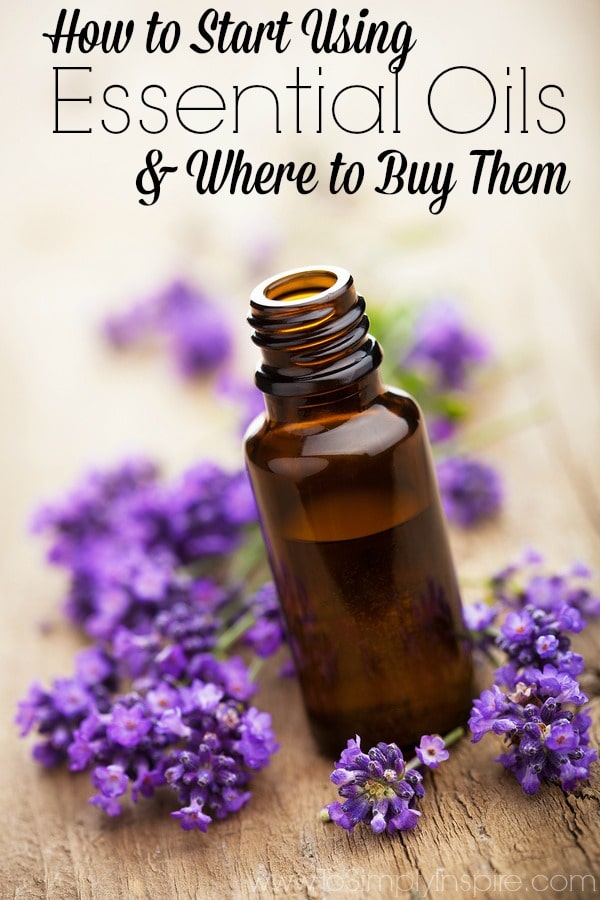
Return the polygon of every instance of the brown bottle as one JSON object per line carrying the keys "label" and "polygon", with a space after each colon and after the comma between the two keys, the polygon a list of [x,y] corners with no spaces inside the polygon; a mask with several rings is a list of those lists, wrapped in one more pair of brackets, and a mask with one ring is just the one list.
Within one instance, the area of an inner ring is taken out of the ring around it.
{"label": "brown bottle", "polygon": [[336,757],[350,736],[361,735],[363,748],[382,740],[408,747],[426,733],[443,732],[466,720],[471,700],[471,656],[462,635],[461,604],[422,413],[409,394],[382,386],[378,371],[382,350],[369,332],[364,300],[356,293],[351,275],[343,269],[328,266],[285,272],[260,284],[252,294],[249,321],[263,356],[255,381],[265,395],[266,414],[253,422],[245,438],[246,461],[258,508],[271,567],[282,605],[308,716],[320,750]]}

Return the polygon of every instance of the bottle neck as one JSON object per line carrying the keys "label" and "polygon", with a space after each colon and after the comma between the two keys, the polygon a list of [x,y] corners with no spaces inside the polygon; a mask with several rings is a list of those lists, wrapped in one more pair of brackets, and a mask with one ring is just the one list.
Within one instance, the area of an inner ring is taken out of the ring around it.
{"label": "bottle neck", "polygon": [[307,395],[295,396],[281,396],[265,393],[264,397],[268,419],[279,422],[303,422],[328,417],[333,413],[337,416],[351,415],[360,412],[369,407],[384,390],[379,371],[375,369],[356,380],[333,391],[315,392]]}
{"label": "bottle neck", "polygon": [[268,412],[278,416],[320,410],[327,406],[361,408],[382,389],[377,370],[383,357],[377,340],[368,334],[369,322],[365,312],[365,300],[356,292],[350,272],[336,267],[290,270],[264,282],[252,292],[249,322],[254,329],[252,340],[260,348],[262,359],[256,374],[256,384],[265,395]]}

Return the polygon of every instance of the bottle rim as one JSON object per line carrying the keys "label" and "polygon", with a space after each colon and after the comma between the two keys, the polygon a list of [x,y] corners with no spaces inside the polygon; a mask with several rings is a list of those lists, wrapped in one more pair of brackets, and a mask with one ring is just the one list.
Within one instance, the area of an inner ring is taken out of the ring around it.
{"label": "bottle rim", "polygon": [[266,279],[255,287],[250,296],[251,307],[258,310],[283,310],[288,303],[299,309],[316,306],[332,301],[348,290],[353,283],[353,277],[345,268],[334,265],[316,265],[286,270]]}

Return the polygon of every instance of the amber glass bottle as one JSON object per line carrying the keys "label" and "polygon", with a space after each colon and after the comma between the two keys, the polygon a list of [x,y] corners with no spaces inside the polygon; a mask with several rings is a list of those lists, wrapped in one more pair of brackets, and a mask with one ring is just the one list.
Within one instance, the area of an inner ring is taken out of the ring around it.
{"label": "amber glass bottle", "polygon": [[356,292],[351,275],[343,269],[330,266],[285,272],[259,285],[252,294],[249,320],[263,357],[255,381],[265,395],[266,413],[251,425],[245,440],[247,466],[257,503],[268,555],[288,627],[289,638],[311,726],[321,751],[337,756],[349,737],[360,734],[366,748],[381,740],[408,747],[423,734],[448,730],[465,720],[471,700],[471,657],[462,635],[461,605],[422,414],[409,394],[383,387],[378,371],[382,350],[369,332],[364,300]]}

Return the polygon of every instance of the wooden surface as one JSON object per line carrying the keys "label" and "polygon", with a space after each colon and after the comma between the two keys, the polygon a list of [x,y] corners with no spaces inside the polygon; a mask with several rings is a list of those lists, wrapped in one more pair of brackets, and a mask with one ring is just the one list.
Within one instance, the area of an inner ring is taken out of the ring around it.
{"label": "wooden surface", "polygon": [[[28,103],[5,99],[15,139],[4,150],[4,163],[13,176],[6,191],[2,239],[4,284],[0,315],[1,419],[0,603],[2,607],[0,896],[22,900],[105,900],[137,898],[355,897],[507,896],[588,897],[600,895],[600,765],[591,782],[568,796],[553,786],[528,799],[494,760],[493,738],[475,746],[464,740],[436,776],[427,775],[422,821],[416,831],[391,838],[359,828],[351,835],[317,820],[319,810],[335,793],[328,780],[330,763],[314,754],[295,683],[267,673],[257,703],[271,712],[281,747],[271,766],[257,777],[250,806],[204,834],[186,834],[168,818],[170,796],[126,810],[119,820],[110,820],[85,802],[91,791],[87,777],[39,771],[10,721],[30,682],[70,673],[73,653],[83,642],[59,616],[64,580],[43,563],[42,547],[26,534],[27,517],[40,499],[61,492],[89,462],[109,462],[134,449],[155,456],[173,473],[204,455],[240,465],[241,456],[233,417],[213,400],[209,388],[182,386],[155,355],[115,358],[101,345],[94,327],[101,313],[177,273],[192,275],[222,297],[238,334],[237,369],[247,375],[254,365],[243,321],[249,288],[272,271],[322,258],[350,268],[367,299],[449,291],[463,298],[472,318],[495,342],[502,374],[477,397],[477,423],[508,421],[519,425],[484,449],[505,477],[507,501],[500,520],[468,535],[451,534],[459,570],[466,579],[487,575],[532,543],[558,567],[580,557],[600,572],[600,352],[597,148],[598,144],[597,7],[583,2],[575,14],[559,2],[528,4],[527,16],[516,2],[497,6],[490,24],[470,2],[461,6],[474,17],[469,33],[448,18],[444,41],[433,42],[442,69],[445,43],[454,48],[453,61],[473,59],[473,35],[490,42],[490,26],[498,32],[493,65],[530,63],[535,71],[564,84],[569,100],[569,129],[553,143],[512,143],[515,154],[568,159],[573,184],[564,197],[457,197],[447,215],[434,220],[415,202],[392,207],[372,198],[345,202],[325,198],[253,205],[179,202],[151,216],[136,207],[120,169],[117,144],[96,142],[98,184],[86,181],[95,164],[84,154],[69,158],[66,145],[47,136],[47,66],[35,61],[22,84]],[[595,744],[600,746],[600,622],[575,640],[591,664],[585,687],[592,696]],[[12,43],[4,59],[8,72],[16,72],[22,55],[40,56],[25,10],[10,21]],[[258,272],[248,262],[248,226],[258,209],[275,249]],[[103,159],[117,167],[112,192],[102,189]],[[36,35],[47,25],[42,2],[33,9]],[[432,33],[433,24],[424,12],[420,31]]]}

